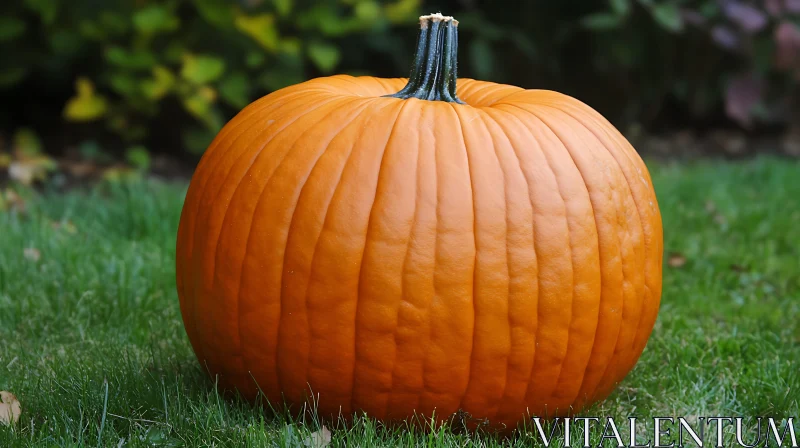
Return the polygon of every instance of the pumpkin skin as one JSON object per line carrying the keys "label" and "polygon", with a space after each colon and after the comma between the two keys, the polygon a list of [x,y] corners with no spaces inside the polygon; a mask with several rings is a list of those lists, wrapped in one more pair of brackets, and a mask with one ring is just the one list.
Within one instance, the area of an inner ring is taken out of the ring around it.
{"label": "pumpkin skin", "polygon": [[382,97],[403,88],[407,79],[331,76],[288,87],[253,102],[227,124],[206,151],[191,181],[181,218],[177,243],[177,284],[185,327],[198,359],[222,385],[253,399],[261,389],[272,404],[302,405],[312,393],[321,416],[362,412],[384,421],[436,414],[442,420],[460,409],[497,427],[513,428],[528,415],[562,415],[604,398],[636,363],[654,326],[660,301],[663,244],[661,218],[649,173],[635,150],[615,128],[589,106],[563,94],[459,78],[456,92],[463,103]]}

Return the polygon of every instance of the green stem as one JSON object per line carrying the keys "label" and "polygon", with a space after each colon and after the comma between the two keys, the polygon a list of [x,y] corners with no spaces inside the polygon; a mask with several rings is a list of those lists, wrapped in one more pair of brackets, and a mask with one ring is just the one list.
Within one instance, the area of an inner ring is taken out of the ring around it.
{"label": "green stem", "polygon": [[456,92],[457,70],[458,22],[451,17],[446,17],[438,14],[420,17],[420,32],[408,83],[403,89],[396,93],[385,96],[404,99],[415,98],[423,100],[451,102],[461,104],[466,104],[458,98]]}

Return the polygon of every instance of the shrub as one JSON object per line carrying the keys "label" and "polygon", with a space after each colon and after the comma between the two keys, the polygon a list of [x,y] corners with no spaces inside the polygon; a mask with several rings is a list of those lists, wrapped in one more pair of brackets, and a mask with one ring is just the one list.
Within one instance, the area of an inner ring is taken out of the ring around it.
{"label": "shrub", "polygon": [[[536,88],[552,88],[572,94],[588,102],[621,125],[637,122],[696,126],[711,122],[717,126],[722,113],[742,127],[754,129],[759,125],[784,124],[791,119],[794,85],[800,71],[800,0],[607,0],[596,2],[493,2],[491,7],[459,13],[466,25],[475,31],[462,33],[470,56],[483,55],[470,61],[485,78]],[[487,62],[493,58],[514,63],[500,66]]]}
{"label": "shrub", "polygon": [[[231,114],[256,97],[307,78],[334,72],[343,60],[349,66],[365,66],[370,53],[380,51],[389,55],[394,47],[390,25],[415,22],[419,0],[396,0],[380,3],[370,0],[333,0],[311,1],[289,0],[176,0],[154,1],[110,0],[26,0],[18,2],[4,2],[0,25],[0,50],[5,55],[0,62],[0,89],[47,85],[62,90],[74,90],[63,106],[63,119],[71,123],[99,122],[127,142],[138,142],[147,138],[151,128],[181,128],[182,141],[189,150],[202,151]],[[186,123],[184,114],[194,118]]]}
{"label": "shrub", "polygon": [[751,130],[788,125],[794,115],[795,82],[800,72],[800,0],[606,0],[602,1],[434,0],[22,0],[0,4],[0,98],[16,106],[0,112],[0,127],[7,129],[33,125],[44,137],[59,132],[74,140],[108,131],[128,145],[181,146],[200,153],[223,123],[248,102],[275,89],[313,77],[338,72],[392,76],[406,75],[413,50],[416,18],[420,12],[443,11],[461,20],[461,76],[565,92],[585,101],[622,127],[640,123],[651,129],[735,125]]}

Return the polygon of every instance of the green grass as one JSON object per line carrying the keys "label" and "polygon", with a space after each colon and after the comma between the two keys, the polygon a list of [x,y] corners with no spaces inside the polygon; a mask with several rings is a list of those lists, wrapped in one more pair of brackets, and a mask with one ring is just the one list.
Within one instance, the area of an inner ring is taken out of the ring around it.
{"label": "green grass", "polygon": [[[183,328],[174,283],[174,241],[185,187],[152,183],[137,186],[97,188],[91,192],[33,195],[27,200],[27,212],[0,212],[0,389],[14,392],[23,404],[23,415],[17,427],[0,427],[0,446],[295,446],[316,423],[293,424],[233,398],[221,397],[196,363]],[[625,418],[629,416],[800,416],[800,163],[765,158],[740,163],[651,164],[665,227],[665,252],[681,253],[686,264],[674,268],[665,263],[662,307],[653,335],[638,365],[609,399],[584,414]],[[333,430],[333,443],[339,446],[462,446],[470,444],[531,446],[531,435],[508,440],[447,430],[435,435],[383,429],[366,418],[348,429]],[[38,262],[24,256],[26,247],[40,250]],[[53,223],[74,222],[74,234],[68,226]]]}

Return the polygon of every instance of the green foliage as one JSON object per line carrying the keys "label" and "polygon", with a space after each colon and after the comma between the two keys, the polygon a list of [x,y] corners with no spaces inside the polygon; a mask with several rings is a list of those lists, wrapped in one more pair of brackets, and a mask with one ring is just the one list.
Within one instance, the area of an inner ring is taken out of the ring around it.
{"label": "green foliage", "polygon": [[592,2],[526,2],[499,0],[477,10],[460,11],[460,1],[450,0],[436,4],[462,21],[460,36],[462,47],[460,71],[462,75],[533,88],[547,88],[561,91],[577,97],[598,109],[618,125],[663,123],[685,126],[725,116],[748,129],[763,125],[787,124],[796,115],[794,87],[800,71],[800,2],[780,0],[607,0]]}
{"label": "green foliage", "polygon": [[143,35],[156,34],[160,32],[166,32],[173,31],[179,27],[180,21],[171,9],[163,6],[153,5],[144,8],[136,12],[132,18],[134,27]]}
{"label": "green foliage", "polygon": [[[201,153],[228,118],[255,98],[285,86],[313,77],[335,73],[345,57],[342,44],[347,44],[349,60],[366,60],[364,41],[375,35],[391,35],[390,24],[406,24],[412,31],[420,0],[329,0],[309,2],[298,0],[154,0],[148,1],[114,0],[97,7],[89,0],[25,0],[21,2],[3,2],[0,11],[0,89],[9,92],[21,86],[40,88],[42,82],[64,94],[62,117],[69,123],[97,123],[118,136],[128,147],[147,143],[154,130],[183,136],[184,146]],[[175,104],[185,113],[174,115]]]}
{"label": "green foliage", "polygon": [[79,78],[76,83],[76,96],[69,100],[66,105],[64,111],[65,118],[72,121],[89,121],[97,119],[103,116],[107,110],[107,103],[105,99],[95,93],[94,87],[91,81],[85,78]]}
{"label": "green foliage", "polygon": [[15,134],[13,140],[13,147],[18,151],[28,156],[34,156],[40,154],[42,151],[42,145],[40,140],[34,132],[26,128],[21,128]]}
{"label": "green foliage", "polygon": [[[800,17],[800,7],[797,3],[779,1],[751,2],[736,0],[721,2],[709,0],[637,0],[639,10],[648,14],[656,27],[641,28],[641,15],[629,14],[629,0],[611,0],[609,10],[587,16],[584,20],[588,28],[609,30],[608,54],[600,54],[617,63],[609,69],[645,72],[651,65],[667,76],[654,76],[647,81],[663,84],[655,90],[656,105],[668,100],[681,102],[695,117],[702,117],[714,106],[723,103],[728,117],[745,127],[751,127],[756,120],[769,123],[788,121],[792,117],[787,112],[792,81],[800,68],[800,30],[796,23]],[[632,38],[650,43],[642,50],[649,53],[630,52]],[[665,49],[660,54],[654,49]],[[647,82],[639,84],[647,87]]]}
{"label": "green foliage", "polygon": [[241,15],[235,18],[235,27],[249,36],[257,42],[266,50],[270,52],[275,52],[278,48],[280,38],[276,29],[275,18],[272,14],[261,14],[253,16]]}
{"label": "green foliage", "polygon": [[315,65],[324,73],[331,73],[338,63],[341,57],[339,49],[333,45],[318,41],[309,42],[308,51],[309,56]]}
{"label": "green foliage", "polygon": [[22,35],[26,29],[26,23],[14,17],[4,17],[0,16],[0,42],[10,41]]}
{"label": "green foliage", "polygon": [[[201,153],[226,120],[251,101],[274,90],[315,77],[336,73],[369,74],[391,77],[406,75],[413,50],[416,18],[422,12],[442,11],[460,20],[460,75],[532,88],[558,90],[577,97],[599,110],[617,125],[640,124],[688,125],[727,117],[746,128],[786,123],[794,116],[795,81],[800,78],[800,7],[796,1],[776,0],[605,0],[593,2],[542,2],[503,0],[482,3],[446,0],[111,0],[99,8],[89,0],[23,0],[0,5],[0,97],[22,89],[57,93],[62,118],[77,128],[90,122],[94,129],[103,127],[123,140],[121,147],[142,144],[154,149],[164,145],[155,136],[180,136],[184,147]],[[28,123],[24,115],[16,119],[0,116],[0,127],[27,125],[46,135],[51,128],[63,128],[60,123]]]}
{"label": "green foliage", "polygon": [[148,151],[144,146],[139,145],[131,147],[126,150],[126,158],[129,164],[135,168],[140,170],[145,171],[150,167],[151,161],[150,155]]}
{"label": "green foliage", "polygon": [[653,18],[662,28],[674,32],[679,32],[683,30],[684,24],[680,12],[676,3],[661,3],[650,8],[650,11]]}

